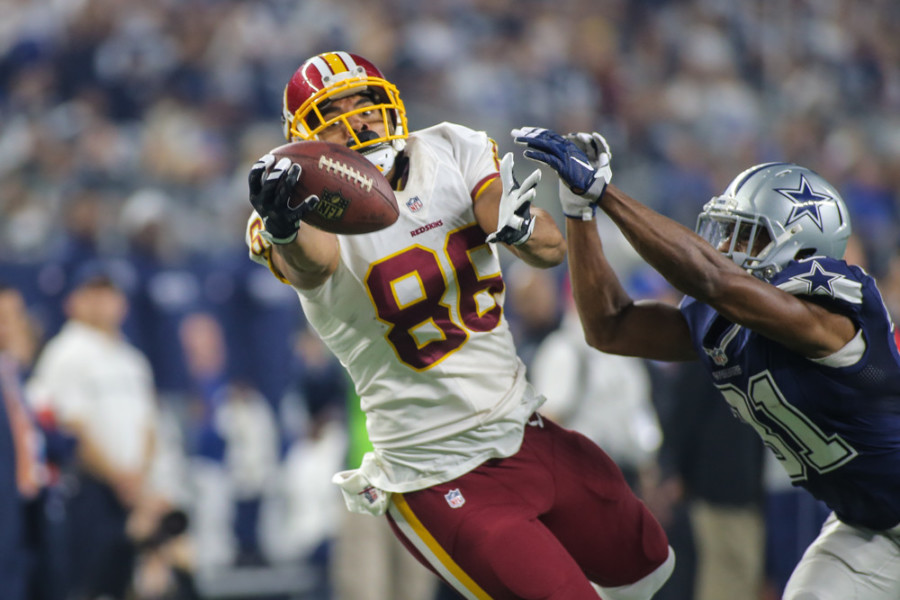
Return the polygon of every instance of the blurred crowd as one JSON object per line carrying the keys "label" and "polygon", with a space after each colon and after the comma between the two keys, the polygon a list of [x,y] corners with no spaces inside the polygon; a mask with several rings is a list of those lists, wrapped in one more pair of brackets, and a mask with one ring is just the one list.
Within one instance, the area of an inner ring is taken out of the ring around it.
{"label": "blurred crowd", "polygon": [[[900,18],[900,4],[889,0],[754,0],[742,3],[725,0],[308,0],[154,0],[0,0],[0,281],[24,297],[34,349],[21,359],[22,380],[30,379],[33,362],[69,318],[64,308],[84,267],[99,261],[129,304],[121,331],[149,361],[159,412],[160,495],[189,517],[196,567],[257,566],[296,561],[322,566],[342,508],[327,479],[343,463],[343,414],[349,391],[338,366],[307,331],[294,293],[248,260],[242,234],[249,210],[245,175],[256,158],[283,141],[280,122],[283,85],[301,62],[316,53],[343,48],[371,59],[400,89],[413,130],[446,120],[488,131],[503,151],[514,150],[508,130],[523,125],[602,132],[610,142],[617,185],[691,228],[700,206],[748,165],[771,160],[789,160],[812,167],[841,190],[853,216],[856,259],[878,278],[893,313],[900,316],[900,264],[896,263],[900,199],[900,49],[894,29]],[[527,269],[508,270],[508,313],[525,361],[531,362],[545,336],[564,325],[564,272],[534,286]],[[638,291],[664,293],[628,250],[611,242],[610,255]],[[553,177],[544,177],[538,203],[560,218]],[[663,434],[678,393],[654,400]],[[207,590],[243,584],[204,579]],[[533,168],[520,158],[517,170]]]}

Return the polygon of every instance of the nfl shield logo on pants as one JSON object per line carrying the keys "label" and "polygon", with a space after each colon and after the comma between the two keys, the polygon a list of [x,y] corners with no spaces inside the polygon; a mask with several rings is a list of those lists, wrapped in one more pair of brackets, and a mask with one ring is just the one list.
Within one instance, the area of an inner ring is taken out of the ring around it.
{"label": "nfl shield logo on pants", "polygon": [[465,499],[462,495],[459,489],[452,489],[444,496],[449,506],[454,509],[462,507],[465,503]]}

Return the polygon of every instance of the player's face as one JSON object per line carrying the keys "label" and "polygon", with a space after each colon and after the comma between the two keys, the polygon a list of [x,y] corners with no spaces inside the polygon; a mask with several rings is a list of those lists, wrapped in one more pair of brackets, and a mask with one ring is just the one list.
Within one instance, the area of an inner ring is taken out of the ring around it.
{"label": "player's face", "polygon": [[111,332],[116,332],[122,324],[127,314],[128,304],[126,297],[119,289],[110,285],[100,284],[89,284],[73,291],[69,297],[67,305],[68,315],[104,331]]}
{"label": "player's face", "polygon": [[361,95],[355,95],[333,101],[321,112],[326,121],[338,119],[319,133],[318,138],[324,141],[346,145],[350,145],[367,140],[361,139],[354,139],[354,131],[357,138],[365,131],[370,131],[381,137],[386,136],[386,125],[384,119],[384,113],[378,109],[366,110],[375,105],[368,97]]}
{"label": "player's face", "polygon": [[[748,249],[753,231],[753,223],[741,222],[737,230],[737,238],[733,251],[745,253],[751,256],[758,256],[771,240],[768,231],[765,227],[760,226],[756,234],[752,249]],[[730,234],[721,241],[718,247],[719,252],[728,252],[731,246],[732,238],[735,234],[734,228],[732,228]]]}

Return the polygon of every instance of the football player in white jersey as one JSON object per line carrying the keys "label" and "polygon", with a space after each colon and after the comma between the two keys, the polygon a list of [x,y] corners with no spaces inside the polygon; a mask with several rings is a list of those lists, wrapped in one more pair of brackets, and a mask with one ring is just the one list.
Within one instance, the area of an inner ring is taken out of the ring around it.
{"label": "football player in white jersey", "polygon": [[662,528],[627,486],[617,466],[593,443],[542,418],[537,412],[543,400],[526,381],[503,310],[504,287],[496,243],[504,243],[515,256],[536,267],[553,267],[565,260],[566,242],[549,214],[530,204],[541,172],[535,171],[519,186],[513,178],[511,153],[499,160],[495,143],[485,133],[447,122],[410,133],[399,92],[370,61],[346,52],[330,52],[308,59],[291,78],[284,92],[284,129],[287,140],[321,140],[343,144],[362,153],[384,173],[393,186],[400,209],[398,221],[380,232],[338,236],[301,223],[300,218],[314,206],[312,201],[289,206],[287,193],[303,175],[300,165],[266,155],[250,170],[249,183],[253,210],[246,233],[251,258],[268,266],[276,277],[295,288],[308,321],[348,371],[360,397],[374,451],[366,455],[359,469],[335,475],[350,511],[385,514],[397,536],[414,555],[465,598],[537,598],[575,600],[597,598],[599,585],[603,599],[649,599],[669,576],[675,561]]}

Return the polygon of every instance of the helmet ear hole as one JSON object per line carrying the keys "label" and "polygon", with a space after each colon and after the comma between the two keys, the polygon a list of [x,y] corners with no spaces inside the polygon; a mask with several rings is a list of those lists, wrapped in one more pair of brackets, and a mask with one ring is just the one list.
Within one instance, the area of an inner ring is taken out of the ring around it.
{"label": "helmet ear hole", "polygon": [[812,248],[805,248],[807,249],[802,249],[796,253],[794,260],[802,260],[810,257],[816,255],[818,249]]}

